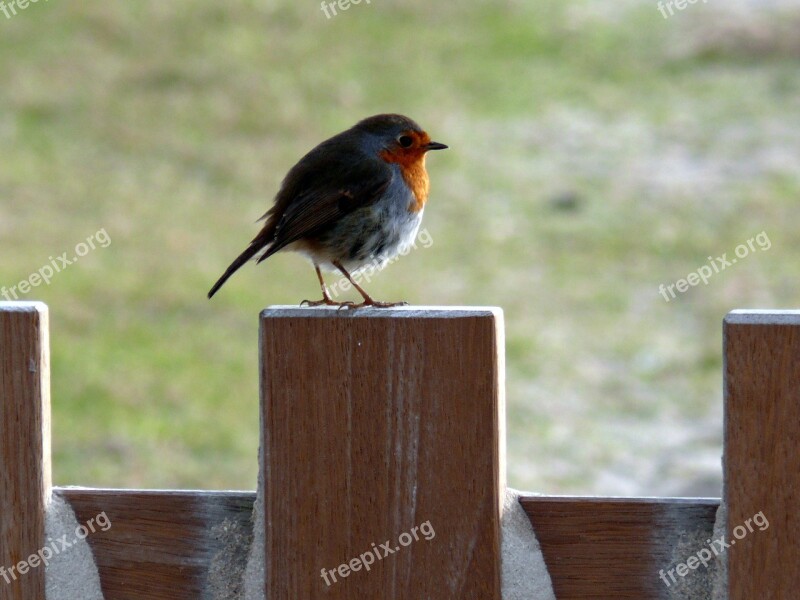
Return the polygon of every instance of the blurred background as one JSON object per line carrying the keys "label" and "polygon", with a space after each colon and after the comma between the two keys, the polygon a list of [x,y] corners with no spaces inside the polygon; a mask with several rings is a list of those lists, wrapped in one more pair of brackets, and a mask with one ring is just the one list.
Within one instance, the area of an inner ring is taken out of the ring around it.
{"label": "blurred background", "polygon": [[[800,173],[800,2],[701,0],[682,9],[654,0],[539,0],[450,2],[367,0],[327,17],[318,0],[79,2],[43,0],[0,17],[0,283],[12,287],[103,230],[109,239],[19,298],[49,303],[51,317],[54,480],[58,484],[125,487],[256,488],[258,435],[257,314],[268,304],[291,304],[319,295],[313,269],[298,255],[278,255],[257,268],[247,264],[211,302],[205,292],[252,237],[286,170],[313,145],[375,112],[406,113],[452,149],[429,157],[432,193],[423,224],[432,241],[387,268],[368,285],[373,296],[420,304],[497,305],[506,311],[509,484],[544,493],[719,495],[722,413],[721,319],[733,308],[793,308],[800,292],[797,225]],[[666,302],[658,286],[670,286],[763,232],[771,244],[751,245],[745,257]]]}

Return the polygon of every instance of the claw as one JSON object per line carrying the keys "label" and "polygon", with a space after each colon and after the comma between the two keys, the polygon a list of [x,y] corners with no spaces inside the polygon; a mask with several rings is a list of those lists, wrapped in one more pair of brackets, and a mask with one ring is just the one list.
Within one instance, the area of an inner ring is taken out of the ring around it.
{"label": "claw", "polygon": [[341,303],[333,301],[328,298],[324,298],[317,301],[303,300],[300,304],[301,307],[305,306],[309,307],[324,306],[336,306],[341,308],[342,305],[348,303]]}
{"label": "claw", "polygon": [[316,301],[303,300],[299,306],[307,306],[311,307],[324,305],[329,306],[337,306],[337,310],[346,309],[356,309],[368,307],[381,308],[388,308],[408,305],[408,303],[403,301],[399,302],[384,302],[376,301],[367,294],[352,278],[348,272],[339,261],[333,261],[333,265],[340,270],[355,288],[357,289],[364,299],[363,303],[356,304],[351,301],[338,302],[331,300],[319,267],[317,264],[314,265],[323,295],[323,299]]}
{"label": "claw", "polygon": [[373,308],[388,308],[400,306],[406,306],[409,304],[403,301],[399,302],[384,302],[372,300],[356,304],[352,301],[337,302],[332,300],[324,298],[316,301],[304,300],[300,303],[300,307],[307,307],[328,306],[337,307],[337,310],[348,309],[346,310],[372,307]]}
{"label": "claw", "polygon": [[377,301],[370,299],[369,301],[365,300],[365,301],[359,304],[353,305],[353,309],[360,308],[370,307],[377,308],[390,308],[400,306],[406,306],[409,304],[405,301],[395,302],[385,302]]}

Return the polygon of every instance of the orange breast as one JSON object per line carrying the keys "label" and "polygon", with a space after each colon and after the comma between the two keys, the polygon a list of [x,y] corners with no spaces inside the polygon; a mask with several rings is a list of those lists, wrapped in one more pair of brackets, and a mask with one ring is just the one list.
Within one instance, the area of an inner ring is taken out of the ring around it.
{"label": "orange breast", "polygon": [[429,180],[425,164],[425,152],[417,150],[398,153],[383,152],[381,156],[386,162],[393,163],[397,163],[400,167],[403,178],[406,183],[414,195],[415,200],[408,209],[412,212],[419,212],[424,206],[427,200],[429,192]]}

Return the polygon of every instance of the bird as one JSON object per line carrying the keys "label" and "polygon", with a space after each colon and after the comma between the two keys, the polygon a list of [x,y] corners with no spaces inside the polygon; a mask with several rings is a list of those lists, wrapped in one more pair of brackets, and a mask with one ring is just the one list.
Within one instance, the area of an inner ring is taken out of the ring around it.
{"label": "bird", "polygon": [[[314,266],[323,297],[317,301],[304,300],[300,306],[335,306],[340,308],[389,307],[407,304],[403,302],[381,302],[372,298],[352,277],[369,265],[379,269],[413,243],[420,226],[430,187],[425,161],[428,151],[447,149],[447,145],[435,141],[411,118],[398,114],[379,114],[361,120],[352,127],[320,143],[299,160],[286,174],[270,208],[258,221],[264,221],[263,227],[247,247],[229,266],[208,293],[209,300],[239,268],[255,256],[258,264],[280,251],[295,251],[309,258]],[[364,299],[361,303],[334,301],[330,296],[321,271],[340,271]]]}

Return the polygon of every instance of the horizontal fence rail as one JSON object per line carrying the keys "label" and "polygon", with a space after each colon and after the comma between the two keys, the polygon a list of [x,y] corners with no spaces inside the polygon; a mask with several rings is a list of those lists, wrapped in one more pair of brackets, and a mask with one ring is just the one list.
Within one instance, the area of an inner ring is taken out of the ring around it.
{"label": "horizontal fence rail", "polygon": [[[554,497],[523,495],[520,500],[539,538],[558,599],[597,598],[646,599],[669,598],[668,590],[659,577],[659,570],[674,566],[674,552],[689,535],[710,537],[719,501],[698,499]],[[94,533],[87,539],[95,555],[106,600],[202,598],[209,585],[208,576],[214,556],[224,550],[224,543],[215,534],[222,526],[238,528],[246,539],[252,534],[251,512],[257,495],[245,492],[197,492],[76,489],[56,488],[56,492],[72,504],[79,522],[84,522],[104,510],[112,526],[108,531]]]}

